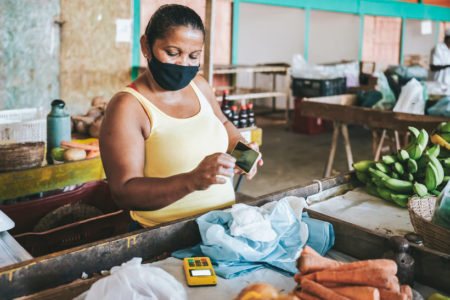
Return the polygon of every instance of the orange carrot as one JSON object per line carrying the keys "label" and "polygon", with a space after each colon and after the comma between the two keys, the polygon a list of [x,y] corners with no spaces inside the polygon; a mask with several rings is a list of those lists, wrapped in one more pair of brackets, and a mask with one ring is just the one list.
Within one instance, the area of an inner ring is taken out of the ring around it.
{"label": "orange carrot", "polygon": [[97,151],[91,150],[87,152],[86,159],[94,158],[100,156],[100,151]]}
{"label": "orange carrot", "polygon": [[301,255],[299,259],[299,269],[302,274],[330,269],[338,267],[342,265],[343,265],[343,263],[327,258],[320,256],[318,256],[311,254],[306,253]]}
{"label": "orange carrot", "polygon": [[324,281],[326,282],[321,282],[319,283],[328,288],[333,288],[345,286],[348,286],[348,284],[344,284],[335,282],[328,282]]}
{"label": "orange carrot", "polygon": [[383,300],[406,300],[408,299],[406,294],[402,294],[398,292],[395,292],[384,289],[379,289],[380,295],[380,299]]}
{"label": "orange carrot", "polygon": [[90,145],[99,147],[99,142],[100,141],[97,140],[93,141],[87,144],[89,144]]}
{"label": "orange carrot", "polygon": [[73,142],[67,141],[62,141],[61,144],[60,144],[62,148],[70,149],[71,148],[87,150],[99,151],[99,147],[85,144],[81,144]]}
{"label": "orange carrot", "polygon": [[345,271],[325,271],[317,272],[316,277],[318,282],[326,281],[333,282],[371,286],[383,288],[389,288],[389,285],[392,280],[392,275],[382,269],[378,268],[372,268],[370,269],[357,269]]}
{"label": "orange carrot", "polygon": [[302,278],[305,278],[315,281],[315,274],[317,273],[312,273],[306,274],[298,273],[294,275],[294,281],[298,282],[299,283],[300,283]]}
{"label": "orange carrot", "polygon": [[399,281],[397,277],[398,276],[392,276],[391,278],[387,289],[393,292],[400,292],[400,286]]}
{"label": "orange carrot", "polygon": [[320,256],[322,256],[312,248],[308,246],[305,246],[302,251],[301,254],[302,255],[306,254],[310,254]]}
{"label": "orange carrot", "polygon": [[381,268],[388,272],[392,275],[395,275],[397,272],[397,267],[396,263],[392,260],[386,259],[372,259],[374,260],[369,260],[357,261],[349,263],[347,263],[333,269],[331,270],[336,271],[340,271],[356,269],[365,268]]}
{"label": "orange carrot", "polygon": [[408,285],[401,285],[400,288],[401,294],[402,294],[406,295],[408,300],[412,300],[413,299],[413,295],[411,287]]}
{"label": "orange carrot", "polygon": [[341,287],[333,288],[330,289],[339,294],[347,297],[353,300],[380,300],[380,294],[377,288],[366,286],[345,286]]}
{"label": "orange carrot", "polygon": [[304,292],[294,292],[295,297],[296,296],[302,300],[320,300],[320,298],[313,296]]}
{"label": "orange carrot", "polygon": [[302,291],[303,292],[319,297],[323,299],[332,300],[348,300],[350,299],[346,297],[338,294],[330,289],[325,287],[320,284],[305,278],[301,281]]}

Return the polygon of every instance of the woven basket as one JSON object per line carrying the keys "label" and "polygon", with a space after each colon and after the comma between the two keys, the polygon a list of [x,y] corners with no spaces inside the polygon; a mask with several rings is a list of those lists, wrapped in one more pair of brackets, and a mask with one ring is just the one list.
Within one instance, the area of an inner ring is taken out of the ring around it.
{"label": "woven basket", "polygon": [[32,168],[41,166],[44,159],[45,147],[45,142],[30,142],[28,143],[16,143],[4,145],[0,145],[0,172],[14,171]]}
{"label": "woven basket", "polygon": [[436,197],[432,196],[420,198],[414,195],[408,202],[408,206],[411,222],[416,232],[423,237],[425,246],[450,254],[450,230],[431,222],[435,209]]}

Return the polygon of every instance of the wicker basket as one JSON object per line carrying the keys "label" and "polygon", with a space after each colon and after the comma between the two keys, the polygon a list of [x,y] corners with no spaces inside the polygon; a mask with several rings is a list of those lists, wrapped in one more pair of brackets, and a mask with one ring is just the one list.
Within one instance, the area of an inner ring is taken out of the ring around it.
{"label": "wicker basket", "polygon": [[14,171],[32,168],[41,166],[44,159],[45,147],[45,142],[30,142],[28,143],[16,143],[4,145],[0,145],[0,172]]}
{"label": "wicker basket", "polygon": [[416,232],[423,237],[425,246],[450,254],[450,230],[431,222],[435,209],[436,197],[432,196],[420,198],[415,196],[408,201],[408,206],[411,222]]}

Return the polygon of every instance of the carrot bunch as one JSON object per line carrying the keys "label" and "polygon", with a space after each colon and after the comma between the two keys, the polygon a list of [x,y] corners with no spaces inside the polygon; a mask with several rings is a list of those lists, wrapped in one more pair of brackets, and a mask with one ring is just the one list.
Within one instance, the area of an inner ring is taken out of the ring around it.
{"label": "carrot bunch", "polygon": [[306,245],[300,257],[297,261],[297,267],[300,272],[293,277],[298,284],[293,293],[302,300],[315,300],[319,299],[336,300],[412,300],[412,289],[407,285],[400,286],[396,275],[397,271],[397,265],[393,260],[381,259],[358,261],[348,263],[344,263],[323,257],[311,248]]}
{"label": "carrot bunch", "polygon": [[98,140],[94,141],[86,144],[69,141],[62,141],[60,145],[61,145],[61,148],[68,149],[78,149],[85,150],[86,152],[86,159],[98,157],[100,156],[99,144]]}

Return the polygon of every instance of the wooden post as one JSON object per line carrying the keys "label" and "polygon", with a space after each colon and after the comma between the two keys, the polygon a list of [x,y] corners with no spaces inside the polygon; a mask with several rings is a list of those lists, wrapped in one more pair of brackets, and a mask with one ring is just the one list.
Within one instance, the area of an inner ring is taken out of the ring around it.
{"label": "wooden post", "polygon": [[353,170],[353,157],[350,143],[348,131],[347,124],[342,124],[341,127],[342,134],[344,138],[345,147],[346,153],[347,158],[348,168],[350,171]]}
{"label": "wooden post", "polygon": [[325,178],[330,176],[331,174],[332,167],[334,162],[335,154],[337,146],[339,134],[339,129],[340,125],[339,122],[333,122],[333,126],[334,128],[333,132],[332,143],[330,152],[329,156],[324,175]]}
{"label": "wooden post", "polygon": [[213,85],[213,50],[214,34],[215,12],[215,0],[206,0],[206,6],[205,27],[206,35],[205,42],[204,65],[203,69],[204,71],[204,75],[206,79],[211,86]]}
{"label": "wooden post", "polygon": [[383,144],[384,144],[384,138],[385,140],[387,130],[385,129],[383,129],[381,137],[379,142],[378,145],[374,160],[377,161],[379,160]]}

